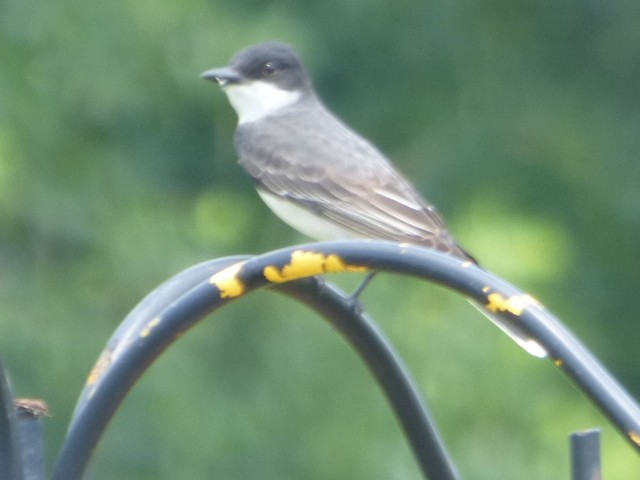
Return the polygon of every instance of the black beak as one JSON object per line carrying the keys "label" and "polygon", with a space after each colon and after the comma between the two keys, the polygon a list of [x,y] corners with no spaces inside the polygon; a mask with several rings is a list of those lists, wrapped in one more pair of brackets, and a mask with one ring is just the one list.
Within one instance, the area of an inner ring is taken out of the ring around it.
{"label": "black beak", "polygon": [[203,79],[216,82],[222,87],[231,84],[236,84],[242,82],[242,76],[237,72],[233,69],[229,67],[218,68],[209,70],[204,72],[200,75]]}

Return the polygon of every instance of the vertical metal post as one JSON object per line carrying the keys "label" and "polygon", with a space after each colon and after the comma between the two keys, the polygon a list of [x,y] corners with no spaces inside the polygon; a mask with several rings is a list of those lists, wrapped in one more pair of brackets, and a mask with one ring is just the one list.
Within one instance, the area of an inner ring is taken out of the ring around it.
{"label": "vertical metal post", "polygon": [[24,398],[22,399],[16,399],[14,402],[20,439],[20,451],[23,470],[23,476],[24,480],[45,480],[45,470],[42,417],[48,415],[48,407],[41,399],[34,399]]}
{"label": "vertical metal post", "polygon": [[602,480],[600,446],[600,429],[592,429],[581,432],[576,432],[571,435],[571,452],[572,480]]}

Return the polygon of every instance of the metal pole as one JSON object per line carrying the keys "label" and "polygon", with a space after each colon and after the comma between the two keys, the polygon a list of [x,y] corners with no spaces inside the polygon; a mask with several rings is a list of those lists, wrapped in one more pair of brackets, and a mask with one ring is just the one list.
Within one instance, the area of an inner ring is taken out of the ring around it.
{"label": "metal pole", "polygon": [[570,438],[571,440],[571,452],[572,480],[602,480],[600,446],[600,429],[592,429],[586,431],[573,433]]}
{"label": "metal pole", "polygon": [[14,405],[16,410],[17,422],[20,438],[21,459],[24,473],[24,480],[45,480],[45,468],[43,438],[43,425],[42,418],[48,415],[48,406],[40,399],[21,398],[14,401]]}

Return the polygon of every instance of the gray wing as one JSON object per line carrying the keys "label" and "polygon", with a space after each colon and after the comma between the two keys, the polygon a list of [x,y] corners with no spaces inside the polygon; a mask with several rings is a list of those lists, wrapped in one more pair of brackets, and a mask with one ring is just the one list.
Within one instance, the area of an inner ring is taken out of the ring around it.
{"label": "gray wing", "polygon": [[240,126],[236,133],[236,145],[241,163],[261,189],[273,195],[287,199],[344,228],[357,237],[404,242],[426,246],[466,259],[474,259],[454,242],[438,212],[420,196],[406,179],[399,174],[376,148],[356,134],[325,110],[315,110],[309,116],[309,111],[295,112]]}

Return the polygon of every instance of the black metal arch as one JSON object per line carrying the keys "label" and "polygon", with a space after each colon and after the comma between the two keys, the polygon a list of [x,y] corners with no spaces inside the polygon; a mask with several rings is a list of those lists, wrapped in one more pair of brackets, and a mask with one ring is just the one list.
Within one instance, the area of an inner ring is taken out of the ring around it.
{"label": "black metal arch", "polygon": [[631,397],[570,332],[535,300],[501,279],[471,264],[424,248],[377,241],[340,241],[316,243],[292,247],[253,257],[232,257],[205,262],[175,276],[146,297],[127,317],[114,334],[90,375],[76,407],[70,427],[55,468],[54,480],[80,480],[95,447],[119,405],[138,379],[157,357],[186,330],[207,315],[229,302],[258,288],[270,285],[310,306],[331,321],[356,349],[381,385],[402,425],[423,471],[429,479],[459,479],[431,418],[429,411],[399,358],[374,323],[362,313],[362,305],[321,281],[308,278],[322,273],[348,271],[385,271],[415,276],[441,284],[485,305],[507,323],[529,334],[544,347],[555,365],[563,370],[623,434],[634,448],[640,451],[640,408]]}

